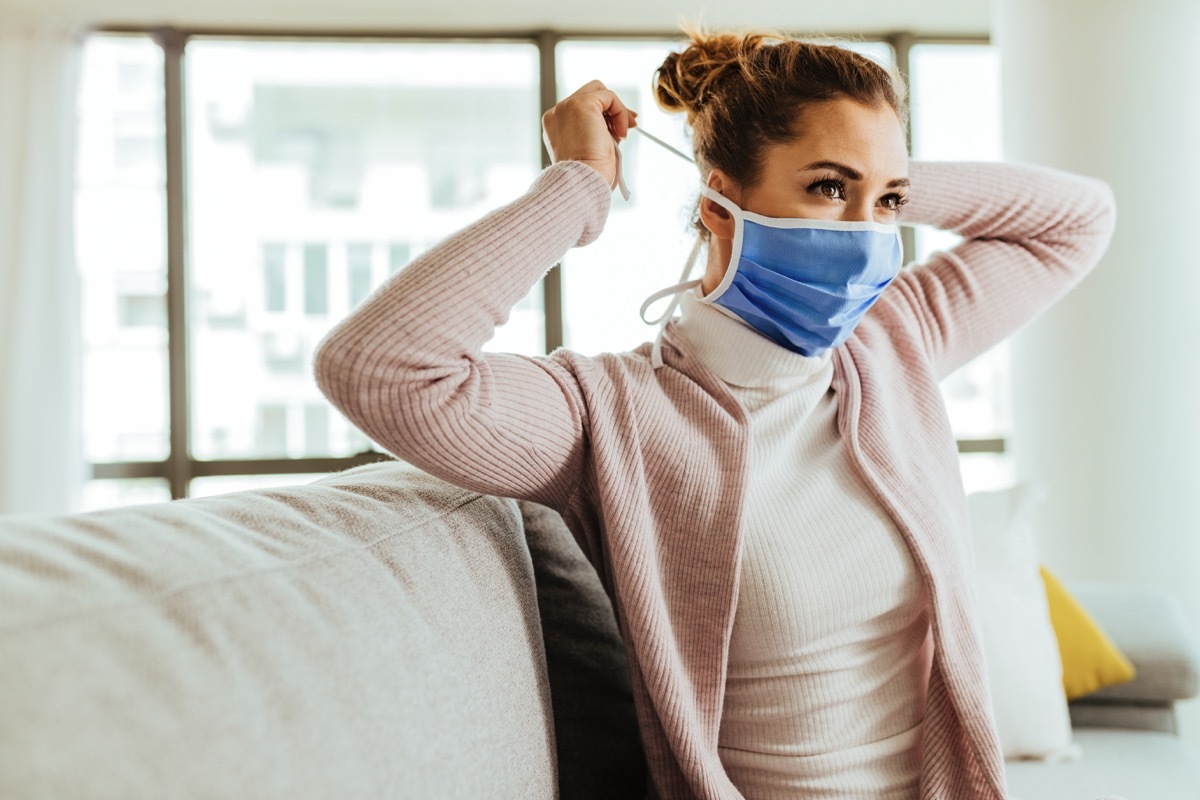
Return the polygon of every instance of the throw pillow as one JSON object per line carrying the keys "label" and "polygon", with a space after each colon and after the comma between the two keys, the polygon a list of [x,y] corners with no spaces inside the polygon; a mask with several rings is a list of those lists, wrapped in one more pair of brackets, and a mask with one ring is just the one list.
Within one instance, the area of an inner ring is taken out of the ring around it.
{"label": "throw pillow", "polygon": [[1062,663],[1050,618],[1046,594],[1041,577],[1029,512],[1039,493],[1033,485],[1021,484],[1005,490],[974,493],[968,497],[974,549],[976,586],[981,634],[998,735],[1005,757],[1056,761],[1074,758],[1079,751],[1073,747],[1070,719],[1062,681]]}
{"label": "throw pillow", "polygon": [[1050,617],[1056,636],[1063,668],[1063,684],[1066,696],[1070,700],[1086,695],[1108,686],[1131,681],[1135,676],[1134,666],[1055,576],[1043,566],[1040,571],[1047,597]]}
{"label": "throw pillow", "polygon": [[518,500],[533,565],[552,701],[559,774],[559,795],[564,800],[641,800],[646,794],[647,770],[634,707],[628,661],[611,604],[596,574],[558,512],[536,503]]}

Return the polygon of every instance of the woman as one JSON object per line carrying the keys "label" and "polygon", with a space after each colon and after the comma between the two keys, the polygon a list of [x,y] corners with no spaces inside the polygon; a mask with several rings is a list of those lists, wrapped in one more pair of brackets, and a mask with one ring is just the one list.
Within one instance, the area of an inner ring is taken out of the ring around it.
{"label": "woman", "polygon": [[[668,321],[655,343],[590,358],[564,349],[537,358],[480,351],[512,308],[570,247],[587,245],[601,233],[619,174],[618,141],[635,125],[636,115],[598,81],[583,87],[544,116],[545,139],[554,159],[525,195],[441,243],[396,275],[328,336],[317,353],[316,374],[323,391],[358,427],[403,459],[466,488],[545,503],[561,513],[612,597],[629,658],[639,722],[656,791],[661,797],[1004,798],[1005,789],[968,577],[967,514],[954,441],[937,382],[1048,307],[1097,263],[1112,232],[1112,192],[1100,182],[1034,166],[908,162],[902,102],[887,71],[848,50],[764,36],[693,34],[686,51],[669,56],[654,77],[660,105],[687,113],[703,186],[697,221],[709,247],[703,280],[682,285],[682,318]],[[902,272],[899,268],[897,220],[957,231],[966,241]]]}

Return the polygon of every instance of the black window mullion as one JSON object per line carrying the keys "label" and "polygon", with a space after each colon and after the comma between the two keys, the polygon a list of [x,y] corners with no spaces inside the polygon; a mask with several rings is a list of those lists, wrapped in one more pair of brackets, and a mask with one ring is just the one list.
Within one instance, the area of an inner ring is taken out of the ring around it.
{"label": "black window mullion", "polygon": [[[547,272],[542,281],[543,293],[545,348],[547,354],[564,344],[563,304],[561,264],[557,264]],[[541,116],[557,103],[557,81],[556,48],[562,37],[551,31],[541,31],[536,36],[539,58],[539,90],[540,94],[538,130],[541,131]],[[540,148],[543,169],[551,164],[551,158],[543,142]]]}
{"label": "black window mullion", "polygon": [[187,302],[186,243],[186,175],[184,109],[184,57],[187,35],[173,28],[156,31],[154,38],[164,50],[164,79],[167,239],[167,287],[169,447],[166,472],[173,500],[186,497],[192,475],[190,452],[190,391]]}

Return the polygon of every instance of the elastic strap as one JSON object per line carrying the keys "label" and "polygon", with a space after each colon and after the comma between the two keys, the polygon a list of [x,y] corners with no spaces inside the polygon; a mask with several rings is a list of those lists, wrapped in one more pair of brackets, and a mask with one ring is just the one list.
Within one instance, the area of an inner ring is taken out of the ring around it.
{"label": "elastic strap", "polygon": [[[660,325],[652,347],[652,367],[656,370],[662,366],[662,340],[666,325],[678,307],[681,293],[702,284],[700,279],[688,280],[703,245],[701,238],[697,237],[680,276],[680,282],[656,292],[644,301],[639,312],[643,322],[649,325]],[[614,136],[614,144],[616,148],[617,166],[614,188],[619,188],[623,198],[628,202],[630,195],[623,174],[620,143]],[[635,127],[634,130],[689,163],[695,163],[692,158],[676,148],[639,127]],[[664,314],[653,320],[646,320],[646,313],[651,305],[668,296],[673,296]],[[729,208],[731,202],[713,192],[713,199]]]}
{"label": "elastic strap", "polygon": [[651,134],[639,127],[632,128],[653,142],[686,161],[693,164],[695,163],[694,159],[661,139]]}
{"label": "elastic strap", "polygon": [[[631,193],[628,188],[623,175],[622,157],[620,147],[620,141],[614,136],[614,145],[616,149],[616,174],[614,183],[611,188],[619,189],[624,200],[628,201]],[[636,131],[650,140],[690,163],[695,163],[693,159],[661,139],[635,126],[632,130]]]}
{"label": "elastic strap", "polygon": [[619,140],[614,136],[614,144],[616,151],[616,173],[615,182],[611,188],[619,188],[621,194],[624,200],[628,201],[630,197],[630,192],[623,176],[622,159]]}
{"label": "elastic strap", "polygon": [[[652,366],[656,371],[663,363],[661,354],[663,333],[667,324],[678,306],[681,293],[701,284],[701,279],[688,280],[702,246],[702,240],[697,237],[680,276],[681,282],[656,292],[644,301],[639,312],[643,322],[649,325],[660,325],[652,347]],[[672,296],[672,299],[663,315],[653,320],[646,320],[646,312],[652,304],[668,296]]]}

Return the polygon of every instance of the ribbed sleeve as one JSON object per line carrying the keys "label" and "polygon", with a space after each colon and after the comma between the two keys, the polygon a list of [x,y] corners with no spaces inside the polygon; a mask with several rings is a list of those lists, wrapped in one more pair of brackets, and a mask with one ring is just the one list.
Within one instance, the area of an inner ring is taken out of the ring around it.
{"label": "ribbed sleeve", "polygon": [[935,373],[943,377],[994,345],[1053,304],[1095,266],[1109,243],[1115,224],[1115,202],[1110,187],[1102,181],[1040,166],[1000,163],[910,162],[910,201],[903,213],[903,222],[928,225],[960,234],[966,241],[948,251],[935,253],[924,263],[902,272],[880,300],[900,308],[920,330]]}
{"label": "ribbed sleeve", "polygon": [[314,359],[319,388],[351,421],[387,450],[431,473],[462,486],[490,494],[519,497],[560,507],[578,482],[583,463],[585,407],[572,377],[551,361],[508,354],[483,354],[482,348],[515,305],[570,247],[591,243],[602,230],[609,208],[610,190],[598,172],[581,162],[565,161],[544,170],[526,194],[438,244],[391,278],[321,341]]}

